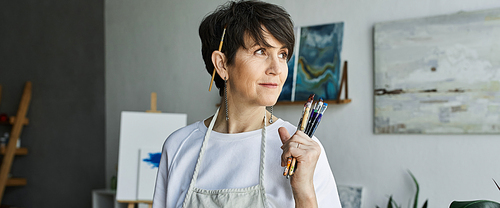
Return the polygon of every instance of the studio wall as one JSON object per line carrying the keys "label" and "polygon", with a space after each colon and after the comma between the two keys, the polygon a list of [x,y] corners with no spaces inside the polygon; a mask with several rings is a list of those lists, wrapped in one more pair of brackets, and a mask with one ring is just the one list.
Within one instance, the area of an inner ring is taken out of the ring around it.
{"label": "studio wall", "polygon": [[[269,1],[283,6],[291,15],[296,26],[303,26],[344,21],[344,35],[342,59],[349,61],[349,96],[353,102],[342,105],[330,105],[325,117],[315,135],[321,140],[338,184],[363,187],[363,207],[385,206],[390,194],[404,207],[414,194],[413,182],[406,170],[411,170],[420,183],[420,200],[429,199],[429,207],[448,207],[452,200],[488,199],[498,199],[498,192],[490,178],[500,178],[500,168],[495,160],[500,156],[498,135],[390,135],[373,133],[373,25],[378,22],[415,18],[500,7],[500,2],[496,0],[409,0],[405,1],[393,0],[347,0],[326,1],[320,0],[302,1],[273,0]],[[158,109],[167,112],[188,113],[188,124],[207,118],[213,114],[220,99],[217,91],[208,92],[210,76],[206,71],[201,56],[201,46],[198,34],[198,26],[203,17],[225,1],[172,0],[168,1],[131,1],[105,0],[106,68],[106,182],[115,174],[118,154],[120,112],[124,110],[133,111],[144,111],[149,109],[149,96],[153,91],[158,93]],[[279,117],[292,122],[296,120],[302,108],[301,104],[294,106],[275,106],[274,111]]]}
{"label": "studio wall", "polygon": [[[1,205],[10,205],[15,207],[40,208],[65,207],[86,208],[91,207],[91,190],[105,188],[105,162],[104,63],[104,2],[99,0],[85,1],[31,1],[1,1],[0,6],[0,83],[3,87],[0,112],[12,116],[16,115],[25,82],[32,81],[32,96],[27,115],[30,123],[23,128],[21,135],[21,146],[28,148],[28,155],[15,156],[11,171],[12,176],[26,178],[28,185],[19,187],[7,187]],[[0,125],[0,133],[10,132],[12,126]]]}

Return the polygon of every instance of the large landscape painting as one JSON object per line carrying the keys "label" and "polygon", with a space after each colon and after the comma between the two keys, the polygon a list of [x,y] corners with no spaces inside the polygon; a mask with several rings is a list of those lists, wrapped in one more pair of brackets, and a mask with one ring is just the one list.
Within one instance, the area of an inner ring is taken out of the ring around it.
{"label": "large landscape painting", "polygon": [[375,65],[374,82],[374,129],[375,133],[453,134],[500,133],[500,9],[474,12],[465,12],[449,15],[381,23],[375,25],[374,34],[374,59]]}

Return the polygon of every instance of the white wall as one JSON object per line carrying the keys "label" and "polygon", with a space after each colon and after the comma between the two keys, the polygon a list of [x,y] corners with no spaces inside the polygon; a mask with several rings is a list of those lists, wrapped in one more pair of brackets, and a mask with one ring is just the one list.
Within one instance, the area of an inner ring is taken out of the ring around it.
{"label": "white wall", "polygon": [[[452,200],[489,199],[499,199],[500,193],[493,184],[491,177],[500,181],[500,168],[498,164],[500,141],[499,135],[373,135],[373,55],[372,49],[373,24],[379,22],[454,13],[460,11],[470,11],[500,7],[500,0],[339,0],[334,1],[316,0],[305,1],[295,0],[274,0],[268,1],[284,6],[291,15],[296,25],[300,26],[345,21],[342,60],[349,60],[349,95],[353,102],[345,105],[330,106],[316,135],[322,141],[338,184],[364,186],[363,207],[385,206],[389,195],[393,195],[405,208],[414,192],[413,184],[406,170],[411,170],[420,182],[420,200],[429,199],[430,207],[448,207]],[[226,1],[211,1],[178,0],[160,1],[106,0],[105,11],[106,53],[106,149],[107,181],[116,171],[118,152],[120,111],[125,110],[143,111],[149,109],[149,92],[158,91],[158,108],[166,112],[188,113],[188,124],[203,119],[213,114],[219,99],[217,92],[207,90],[210,77],[206,72],[201,57],[201,49],[197,30],[202,17]],[[275,114],[294,123],[302,107],[298,106],[275,106]]]}

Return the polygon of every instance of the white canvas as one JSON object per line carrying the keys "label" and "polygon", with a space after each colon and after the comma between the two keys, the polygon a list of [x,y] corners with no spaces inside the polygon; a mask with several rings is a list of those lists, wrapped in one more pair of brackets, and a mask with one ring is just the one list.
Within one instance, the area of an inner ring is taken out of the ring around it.
{"label": "white canvas", "polygon": [[457,134],[500,133],[500,9],[472,12],[465,12],[449,15],[380,23],[375,25],[374,47],[375,63],[375,88],[374,129],[375,133]]}
{"label": "white canvas", "polygon": [[137,200],[138,177],[139,167],[138,159],[139,157],[139,149],[142,147],[153,147],[160,151],[165,140],[171,133],[180,128],[186,126],[187,120],[187,114],[157,113],[133,112],[123,111],[121,114],[120,135],[117,183],[117,193],[116,197],[118,201],[132,201]]}
{"label": "white canvas", "polygon": [[155,181],[161,156],[161,150],[158,150],[158,148],[154,148],[148,147],[150,148],[140,148],[139,167],[138,183],[137,194],[137,200],[144,200],[148,201],[153,199],[154,189],[155,185]]}

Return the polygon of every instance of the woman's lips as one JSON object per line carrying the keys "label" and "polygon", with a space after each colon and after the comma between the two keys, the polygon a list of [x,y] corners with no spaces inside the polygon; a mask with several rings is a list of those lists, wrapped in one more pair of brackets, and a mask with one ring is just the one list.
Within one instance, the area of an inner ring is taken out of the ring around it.
{"label": "woman's lips", "polygon": [[262,83],[258,85],[269,88],[277,88],[278,86],[278,84],[276,83]]}

